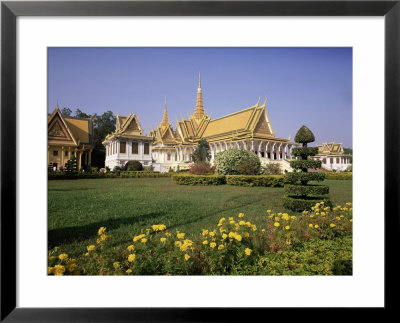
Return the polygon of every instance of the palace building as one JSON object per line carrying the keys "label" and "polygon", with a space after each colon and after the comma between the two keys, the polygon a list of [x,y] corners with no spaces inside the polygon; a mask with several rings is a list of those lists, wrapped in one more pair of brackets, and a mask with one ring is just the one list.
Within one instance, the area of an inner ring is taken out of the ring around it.
{"label": "palace building", "polygon": [[153,137],[142,135],[143,130],[136,115],[131,114],[126,117],[124,116],[117,115],[116,120],[116,129],[112,134],[107,135],[103,143],[106,149],[106,153],[105,166],[110,168],[112,170],[116,166],[120,167],[124,166],[126,162],[133,160],[140,161],[144,166],[152,165],[152,159],[151,155],[152,151],[152,145]]}
{"label": "palace building", "polygon": [[175,131],[168,119],[166,102],[165,102],[163,118],[158,128],[150,131],[149,135],[154,138],[153,143],[152,155],[153,159],[167,168],[171,167],[176,169],[179,164],[180,169],[188,167],[187,163],[191,162],[191,155],[196,147],[199,140],[205,138],[210,146],[212,163],[218,152],[233,148],[245,149],[252,151],[259,156],[263,164],[273,161],[282,163],[283,169],[289,169],[289,163],[284,160],[291,157],[291,148],[297,144],[275,136],[266,108],[266,100],[260,105],[260,100],[254,105],[222,117],[212,120],[210,116],[206,114],[203,103],[203,96],[200,75],[199,76],[196,105],[193,114],[187,119],[178,120]]}
{"label": "palace building", "polygon": [[78,169],[84,168],[87,165],[91,165],[91,155],[93,148],[93,123],[92,119],[83,119],[64,117],[59,109],[57,104],[55,109],[48,117],[48,167],[54,170],[60,170],[60,167],[65,167],[67,162],[73,155],[76,156]]}
{"label": "palace building", "polygon": [[318,146],[318,154],[312,157],[313,159],[317,159],[322,161],[322,167],[329,170],[344,171],[352,166],[351,159],[352,156],[349,154],[344,153],[343,143],[337,143],[332,142],[330,143],[324,143],[320,146]]}
{"label": "palace building", "polygon": [[144,135],[137,116],[132,114],[126,117],[117,115],[116,130],[107,136],[103,143],[106,148],[106,156],[105,165],[112,169],[116,166],[122,167],[128,160],[138,160],[144,165],[151,165],[158,171],[166,171],[170,169],[187,169],[191,161],[191,155],[194,151],[200,139],[205,138],[210,146],[212,163],[216,154],[225,150],[233,148],[244,149],[252,151],[260,157],[262,163],[279,162],[284,169],[290,168],[287,158],[291,158],[291,147],[299,145],[289,140],[276,137],[271,124],[266,108],[266,100],[260,106],[260,100],[254,105],[219,118],[212,120],[211,116],[207,115],[203,103],[203,96],[200,75],[199,76],[196,104],[193,114],[187,119],[178,120],[175,130],[168,118],[166,98],[165,102],[162,120],[157,128],[150,131],[148,136]]}

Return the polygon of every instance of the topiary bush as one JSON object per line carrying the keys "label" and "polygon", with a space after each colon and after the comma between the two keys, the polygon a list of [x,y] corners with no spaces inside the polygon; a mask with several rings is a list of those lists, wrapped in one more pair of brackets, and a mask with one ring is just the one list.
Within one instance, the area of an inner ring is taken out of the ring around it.
{"label": "topiary bush", "polygon": [[[250,151],[238,149],[231,149],[224,151],[217,154],[214,159],[215,171],[217,174],[228,175],[233,175],[250,174],[254,175],[260,173],[261,164],[259,159],[257,155]],[[247,167],[249,169],[244,169]]]}
{"label": "topiary bush", "polygon": [[322,182],[325,178],[325,173],[309,173],[307,169],[317,169],[321,167],[321,161],[308,159],[309,157],[318,154],[318,147],[307,147],[308,143],[315,141],[314,135],[309,128],[303,125],[296,134],[295,138],[295,142],[302,144],[302,148],[293,148],[293,155],[302,159],[298,160],[294,160],[289,163],[294,170],[294,171],[286,174],[287,183],[285,186],[285,191],[287,195],[283,197],[283,206],[294,211],[301,211],[308,210],[318,202],[323,201],[326,206],[331,206],[330,199],[323,196],[329,193],[329,187],[325,185],[308,185],[309,181],[318,182]]}
{"label": "topiary bush", "polygon": [[139,161],[131,160],[133,161],[129,161],[125,164],[124,169],[126,171],[141,171],[143,170],[143,166]]}

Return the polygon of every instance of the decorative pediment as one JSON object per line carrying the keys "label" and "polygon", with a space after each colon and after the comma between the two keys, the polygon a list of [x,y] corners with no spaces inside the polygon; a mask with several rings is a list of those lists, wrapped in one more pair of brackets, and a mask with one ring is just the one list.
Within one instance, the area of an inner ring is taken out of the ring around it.
{"label": "decorative pediment", "polygon": [[264,115],[264,113],[262,113],[257,124],[256,125],[254,129],[254,133],[265,134],[269,135],[273,135],[271,131],[271,128],[266,119]]}
{"label": "decorative pediment", "polygon": [[77,143],[71,132],[68,128],[58,108],[57,107],[50,117],[48,121],[48,140],[51,141],[57,141],[70,142],[74,144],[78,144]]}

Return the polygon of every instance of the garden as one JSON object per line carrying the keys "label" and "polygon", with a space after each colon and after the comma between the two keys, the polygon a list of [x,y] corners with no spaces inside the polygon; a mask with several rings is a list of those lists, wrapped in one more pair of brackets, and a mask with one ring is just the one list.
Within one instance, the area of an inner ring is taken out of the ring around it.
{"label": "garden", "polygon": [[[306,164],[310,166],[308,157],[293,161],[294,175],[269,173],[260,175],[261,166],[256,160],[242,159],[243,151],[229,153],[240,157],[242,170],[236,164],[215,162],[215,168],[203,161],[195,162],[189,173],[161,173],[123,170],[108,172],[92,178],[87,174],[78,179],[56,178],[48,182],[48,274],[53,275],[352,275],[352,176],[332,179],[327,175],[321,186],[314,179],[323,179],[307,172]],[[302,210],[285,205],[288,197],[294,200],[305,200],[313,202]],[[314,152],[303,147],[299,149],[299,155]],[[329,197],[319,198],[319,194],[329,192]],[[220,159],[227,158],[222,153]]]}

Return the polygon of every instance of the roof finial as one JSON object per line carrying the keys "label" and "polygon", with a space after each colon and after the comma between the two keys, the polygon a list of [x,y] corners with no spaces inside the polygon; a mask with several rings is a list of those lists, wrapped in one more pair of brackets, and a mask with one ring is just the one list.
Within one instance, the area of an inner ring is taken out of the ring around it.
{"label": "roof finial", "polygon": [[166,126],[168,127],[170,123],[169,122],[167,114],[167,100],[165,95],[165,101],[164,112],[162,121],[160,125],[161,126]]}
{"label": "roof finial", "polygon": [[267,96],[265,96],[265,100],[263,104],[264,108],[266,106],[267,100]]}
{"label": "roof finial", "polygon": [[59,108],[59,103],[57,98],[56,108]]}
{"label": "roof finial", "polygon": [[199,71],[199,79],[198,88],[201,89],[201,76]]}
{"label": "roof finial", "polygon": [[203,103],[202,95],[201,82],[201,76],[199,71],[199,81],[197,93],[197,97],[196,102],[195,111],[193,115],[196,119],[201,119],[205,114]]}
{"label": "roof finial", "polygon": [[260,98],[259,96],[257,103],[256,104],[257,108],[259,106]]}

